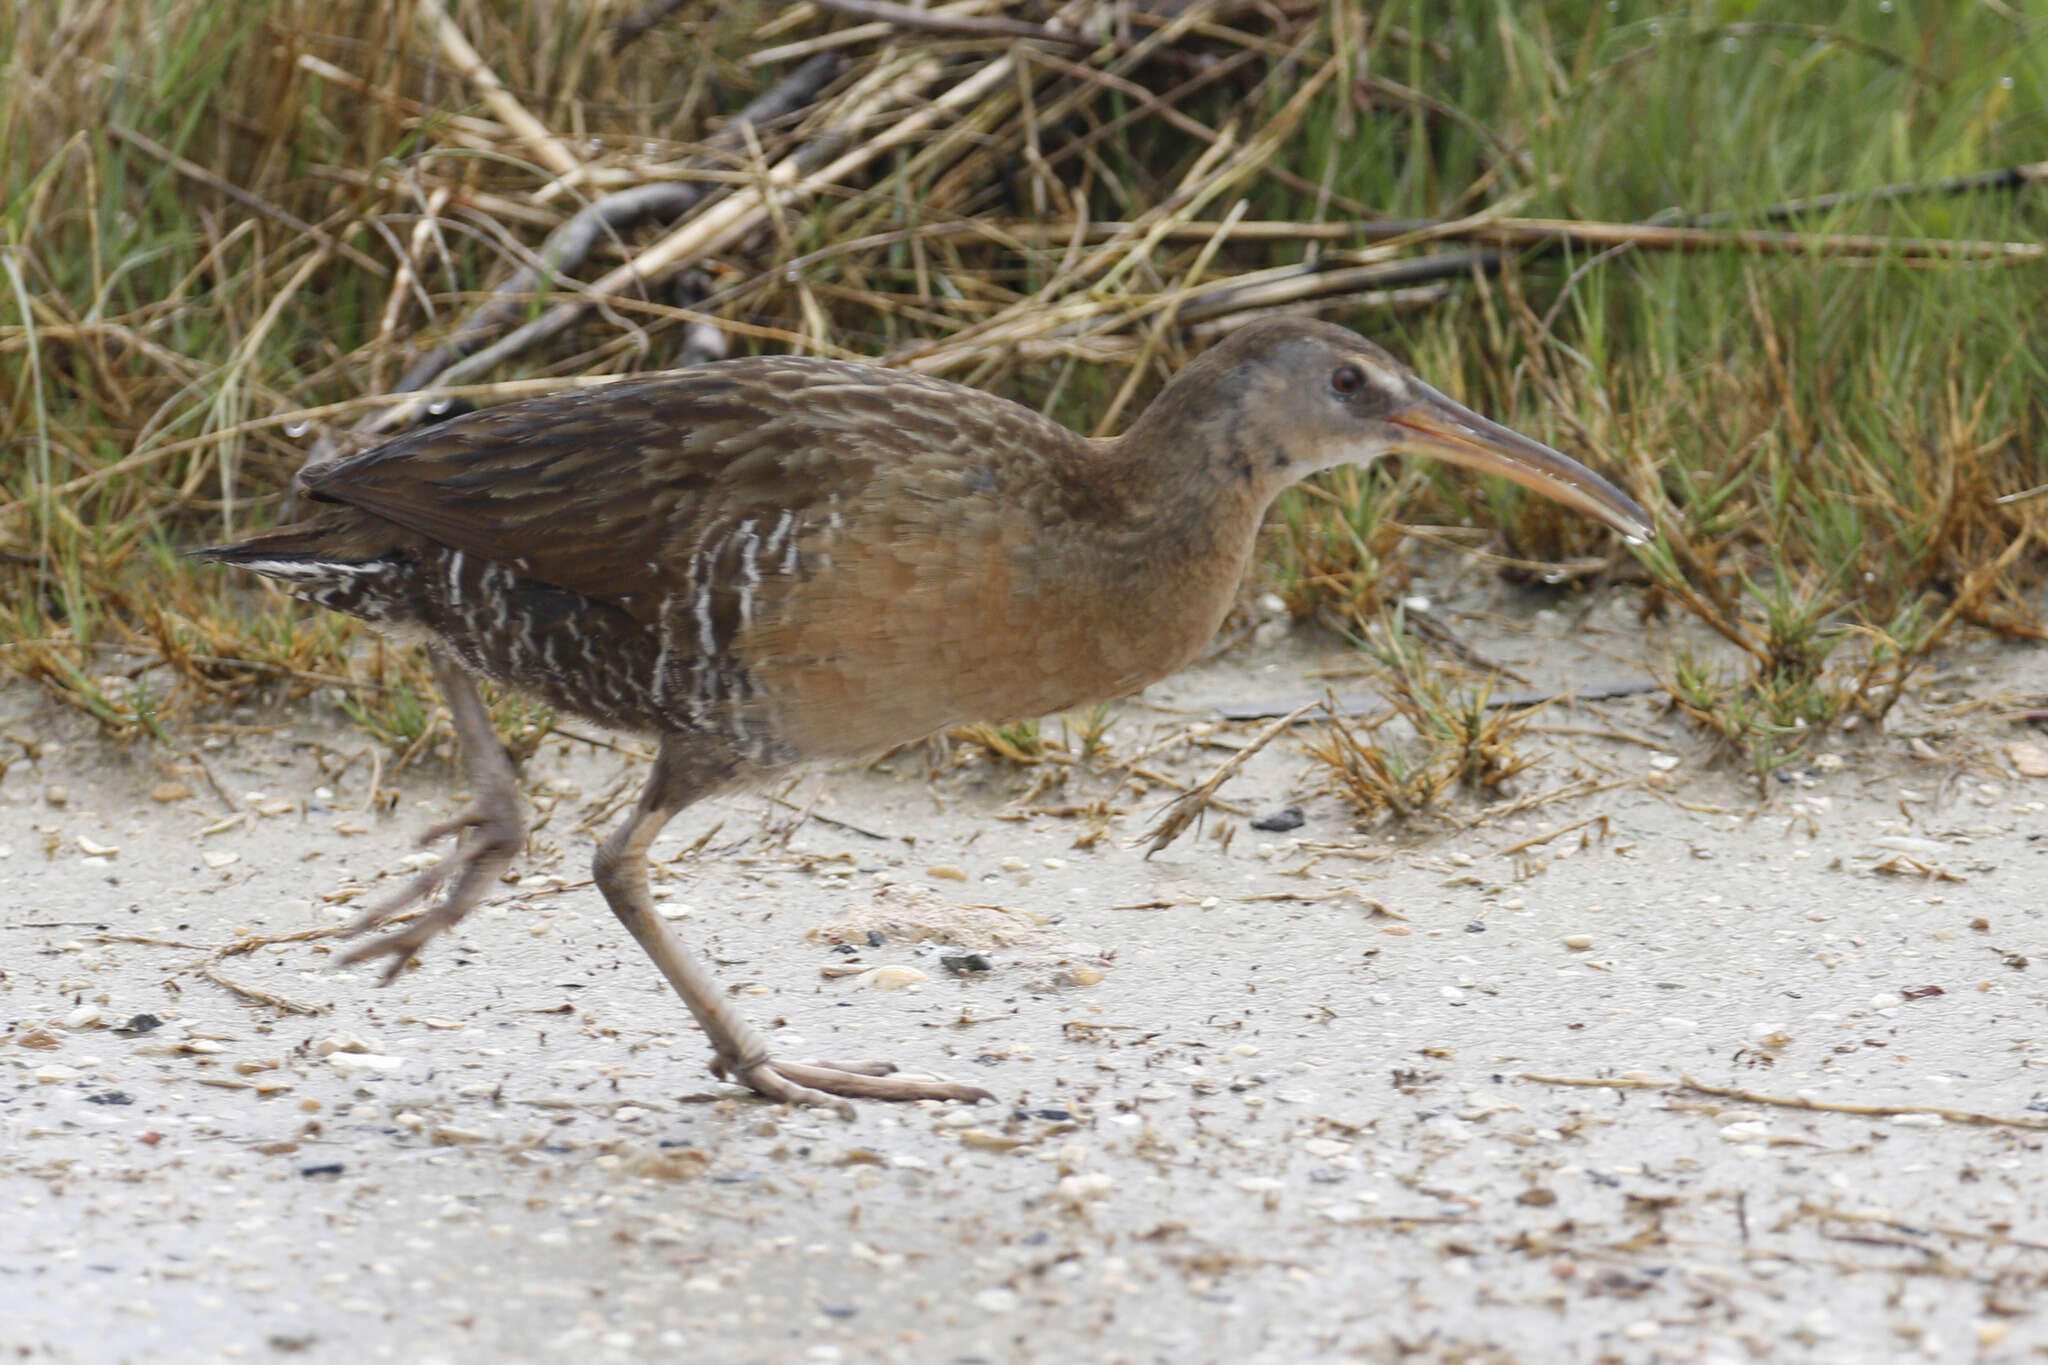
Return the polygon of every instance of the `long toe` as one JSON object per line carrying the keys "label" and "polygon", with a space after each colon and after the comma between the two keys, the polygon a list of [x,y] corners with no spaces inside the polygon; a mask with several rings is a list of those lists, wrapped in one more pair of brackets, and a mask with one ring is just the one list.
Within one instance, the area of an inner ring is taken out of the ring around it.
{"label": "long toe", "polygon": [[826,1105],[852,1116],[848,1099],[906,1101],[933,1099],[968,1101],[993,1100],[995,1096],[983,1088],[950,1082],[912,1078],[894,1074],[842,1069],[834,1066],[768,1060],[734,1074],[734,1079],[768,1098],[794,1103]]}

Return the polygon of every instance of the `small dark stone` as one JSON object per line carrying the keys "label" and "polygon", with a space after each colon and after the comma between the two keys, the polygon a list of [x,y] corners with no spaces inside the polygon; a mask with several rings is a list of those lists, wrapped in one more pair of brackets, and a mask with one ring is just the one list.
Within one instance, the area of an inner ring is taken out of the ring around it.
{"label": "small dark stone", "polygon": [[1314,1183],[1340,1183],[1347,1179],[1347,1173],[1339,1169],[1331,1167],[1319,1167],[1310,1171],[1309,1178]]}
{"label": "small dark stone", "polygon": [[993,965],[991,960],[986,954],[979,952],[953,952],[942,954],[940,958],[941,965],[947,970],[957,975],[991,972]]}
{"label": "small dark stone", "polygon": [[1466,925],[1464,931],[1470,934],[1486,933],[1486,925],[1480,921],[1471,921]]}
{"label": "small dark stone", "polygon": [[133,1035],[145,1034],[161,1027],[163,1020],[151,1013],[138,1013],[112,1031],[120,1034]]}
{"label": "small dark stone", "polygon": [[115,1090],[86,1096],[87,1103],[110,1106],[125,1106],[134,1103],[133,1096],[126,1092]]}
{"label": "small dark stone", "polygon": [[834,944],[831,951],[849,957],[856,955],[860,951],[855,945],[846,943]]}
{"label": "small dark stone", "polygon": [[1072,1122],[1072,1115],[1069,1110],[1057,1107],[1042,1107],[1035,1109],[1018,1111],[1020,1116],[1034,1118],[1054,1122]]}
{"label": "small dark stone", "polygon": [[849,1319],[857,1315],[859,1311],[858,1307],[849,1305],[834,1305],[821,1308],[824,1315],[837,1319]]}
{"label": "small dark stone", "polygon": [[1252,829],[1267,832],[1285,832],[1297,829],[1304,825],[1305,817],[1300,807],[1290,805],[1272,813],[1252,819],[1249,823]]}
{"label": "small dark stone", "polygon": [[303,1334],[291,1335],[279,1333],[267,1337],[267,1344],[274,1350],[284,1353],[293,1353],[309,1349],[319,1338],[313,1334]]}
{"label": "small dark stone", "polygon": [[868,946],[872,948],[879,948],[885,944],[886,938],[880,931],[871,929],[867,933],[866,938]]}
{"label": "small dark stone", "polygon": [[344,1163],[338,1162],[306,1165],[300,1168],[300,1174],[304,1177],[338,1176],[344,1172],[345,1168]]}

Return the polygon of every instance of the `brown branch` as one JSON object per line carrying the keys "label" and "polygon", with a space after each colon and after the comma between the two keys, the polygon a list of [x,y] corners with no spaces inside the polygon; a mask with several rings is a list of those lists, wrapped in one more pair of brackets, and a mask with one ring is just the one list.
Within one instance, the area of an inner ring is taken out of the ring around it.
{"label": "brown branch", "polygon": [[1691,1093],[1774,1107],[1868,1117],[1932,1116],[1963,1124],[2048,1130],[2048,1119],[1999,1115],[1934,1106],[1819,1101],[1797,1096],[1780,1096],[1702,1083],[1682,1073],[1678,1082],[1640,1079],[1560,1076],[1524,1072],[1518,1078],[1539,1084],[1583,1088],[1648,1089]]}
{"label": "brown branch", "polygon": [[943,15],[884,0],[811,0],[816,7],[861,20],[884,23],[897,28],[948,36],[996,39],[1018,39],[1050,42],[1087,49],[1098,47],[1098,40],[1083,34],[1062,31],[1022,21],[1001,18]]}

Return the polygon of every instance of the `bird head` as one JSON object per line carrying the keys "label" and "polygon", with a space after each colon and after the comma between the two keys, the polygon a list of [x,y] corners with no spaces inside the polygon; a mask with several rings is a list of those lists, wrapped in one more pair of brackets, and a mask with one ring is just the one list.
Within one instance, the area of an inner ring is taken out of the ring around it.
{"label": "bird head", "polygon": [[1378,346],[1339,326],[1310,320],[1279,319],[1242,328],[1182,371],[1154,409],[1179,409],[1209,429],[1208,442],[1232,473],[1271,493],[1312,473],[1344,464],[1364,464],[1392,452],[1425,455],[1504,477],[1599,520],[1635,543],[1650,539],[1655,529],[1647,514],[1613,483],[1564,454],[1478,414],[1438,391]]}

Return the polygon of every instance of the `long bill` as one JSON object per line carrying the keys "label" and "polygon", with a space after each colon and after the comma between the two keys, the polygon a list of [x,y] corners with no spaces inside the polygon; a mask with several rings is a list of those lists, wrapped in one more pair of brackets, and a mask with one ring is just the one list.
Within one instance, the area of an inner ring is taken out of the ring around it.
{"label": "long bill", "polygon": [[1387,420],[1406,432],[1398,448],[1505,477],[1565,505],[1595,517],[1635,543],[1654,537],[1655,527],[1641,507],[1613,483],[1564,454],[1467,409],[1426,384],[1418,384],[1422,397],[1415,403],[1390,415]]}

